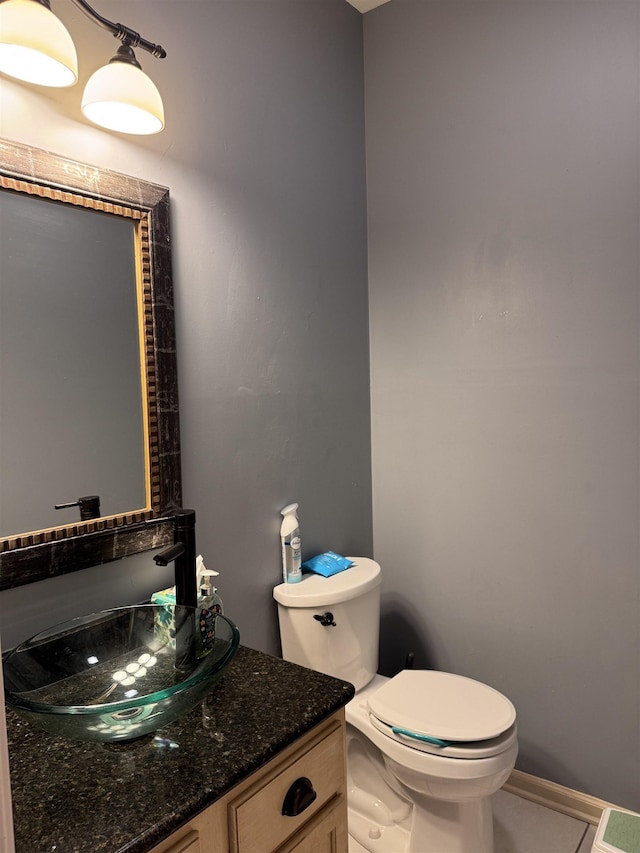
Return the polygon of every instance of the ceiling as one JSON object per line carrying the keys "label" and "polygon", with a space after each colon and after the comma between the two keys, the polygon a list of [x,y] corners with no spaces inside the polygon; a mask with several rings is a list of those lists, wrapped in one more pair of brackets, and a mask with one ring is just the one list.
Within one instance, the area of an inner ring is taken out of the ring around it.
{"label": "ceiling", "polygon": [[378,6],[382,5],[384,3],[389,2],[389,0],[347,0],[350,4],[360,11],[363,14]]}

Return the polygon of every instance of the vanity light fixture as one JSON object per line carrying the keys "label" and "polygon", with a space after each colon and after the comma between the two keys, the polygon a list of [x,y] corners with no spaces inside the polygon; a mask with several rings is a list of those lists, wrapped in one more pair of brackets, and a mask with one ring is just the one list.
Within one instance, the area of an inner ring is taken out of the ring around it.
{"label": "vanity light fixture", "polygon": [[[119,23],[114,23],[101,16],[84,0],[72,0],[94,23],[110,32],[122,43],[110,61],[90,77],[84,91],[81,107],[83,114],[92,122],[108,129],[131,134],[154,134],[164,128],[164,111],[161,97],[154,83],[142,70],[132,48],[140,47],[159,59],[166,56],[165,49],[141,37],[138,33]],[[76,50],[69,32],[51,10],[49,0],[1,0],[0,5],[0,71],[23,81],[51,87],[66,87],[76,84],[78,77],[78,66]]]}

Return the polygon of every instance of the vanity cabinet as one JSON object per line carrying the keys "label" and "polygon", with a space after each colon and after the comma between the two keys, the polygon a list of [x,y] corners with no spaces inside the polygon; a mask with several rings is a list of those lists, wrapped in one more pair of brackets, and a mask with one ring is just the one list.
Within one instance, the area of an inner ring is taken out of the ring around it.
{"label": "vanity cabinet", "polygon": [[341,709],[308,732],[153,849],[151,853],[277,853],[347,853],[347,826],[344,710]]}

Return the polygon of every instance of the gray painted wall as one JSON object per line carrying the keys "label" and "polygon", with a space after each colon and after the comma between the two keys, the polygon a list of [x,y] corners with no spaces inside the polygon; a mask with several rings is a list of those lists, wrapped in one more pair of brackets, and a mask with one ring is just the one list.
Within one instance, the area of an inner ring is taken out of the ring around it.
{"label": "gray painted wall", "polygon": [[[141,53],[139,60],[163,92],[168,127],[157,137],[138,138],[106,133],[83,122],[78,109],[85,80],[113,51],[113,41],[68,2],[56,9],[72,32],[80,53],[81,81],[73,90],[53,92],[2,80],[0,135],[169,186],[171,195],[185,505],[197,509],[197,542],[208,566],[221,571],[220,588],[228,614],[239,624],[243,644],[278,653],[277,614],[270,590],[281,580],[279,511],[288,502],[299,500],[304,554],[328,550],[372,555],[362,16],[342,0],[283,0],[228,2],[201,0],[132,3],[103,1],[99,11],[107,17],[125,22],[166,47],[169,57],[161,62]],[[5,649],[59,617],[143,599],[168,583],[171,574],[152,565],[150,554],[10,591],[0,596],[0,619]]]}
{"label": "gray painted wall", "polygon": [[640,5],[634,2],[467,2],[394,0],[365,16],[365,68],[373,432],[374,552],[384,570],[382,661],[388,671],[400,666],[409,647],[417,653],[417,663],[458,672],[490,683],[513,699],[519,715],[520,769],[632,808],[638,808],[640,675],[639,564],[639,287],[640,283],[639,86]]}

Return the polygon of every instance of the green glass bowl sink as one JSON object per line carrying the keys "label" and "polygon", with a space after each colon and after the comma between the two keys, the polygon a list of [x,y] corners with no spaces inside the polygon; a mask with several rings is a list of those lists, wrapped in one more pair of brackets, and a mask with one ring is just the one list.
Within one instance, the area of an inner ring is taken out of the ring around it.
{"label": "green glass bowl sink", "polygon": [[3,662],[5,697],[11,707],[35,726],[55,735],[83,741],[113,742],[137,739],[155,731],[185,714],[204,699],[235,654],[239,641],[239,633],[234,623],[223,615],[209,616],[207,624],[201,626],[201,609],[166,605],[141,605],[112,609],[72,620],[37,634],[8,653]]}

